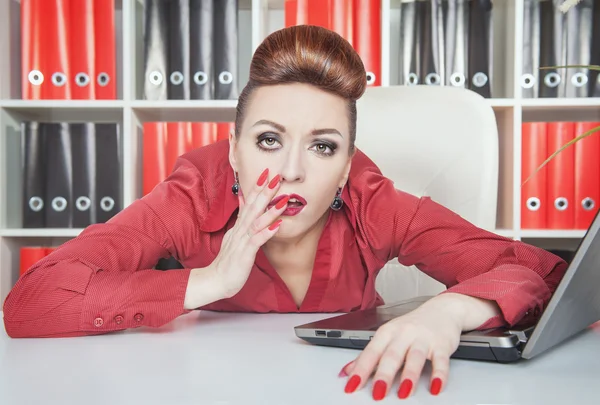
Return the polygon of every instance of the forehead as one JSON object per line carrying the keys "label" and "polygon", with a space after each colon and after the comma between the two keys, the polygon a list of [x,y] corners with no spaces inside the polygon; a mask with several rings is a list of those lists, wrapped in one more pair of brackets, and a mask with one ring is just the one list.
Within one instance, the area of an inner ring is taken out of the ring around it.
{"label": "forehead", "polygon": [[299,131],[309,131],[316,128],[325,127],[334,127],[344,134],[348,134],[348,119],[347,102],[343,98],[306,84],[286,84],[284,85],[268,86],[259,88],[255,91],[247,107],[245,126],[249,127],[259,120],[264,119],[276,122]]}

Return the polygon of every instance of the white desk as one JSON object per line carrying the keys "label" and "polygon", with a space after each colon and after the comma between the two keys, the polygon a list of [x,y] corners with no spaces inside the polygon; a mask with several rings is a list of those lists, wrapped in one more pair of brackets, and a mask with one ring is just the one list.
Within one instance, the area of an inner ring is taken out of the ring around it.
{"label": "white desk", "polygon": [[[295,337],[292,326],[313,320],[333,316],[329,314],[231,314],[194,311],[159,329],[144,328],[95,337],[52,339],[11,339],[4,332],[0,338],[0,405],[93,405],[159,405],[227,405],[240,404],[279,405],[364,404],[373,403],[370,386],[349,396],[343,392],[346,379],[336,377],[340,368],[359,354],[356,350],[312,346]],[[429,365],[419,382],[416,393],[402,404],[600,404],[600,322],[582,334],[536,359],[509,365],[459,360],[452,360],[449,384],[438,397],[431,396],[428,391]],[[399,403],[396,381],[390,394],[381,403]]]}

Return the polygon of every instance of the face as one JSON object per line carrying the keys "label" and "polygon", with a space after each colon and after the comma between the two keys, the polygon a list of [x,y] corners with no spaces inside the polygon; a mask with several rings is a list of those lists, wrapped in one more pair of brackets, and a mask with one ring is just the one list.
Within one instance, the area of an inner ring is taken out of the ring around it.
{"label": "face", "polygon": [[296,194],[304,203],[296,215],[286,215],[289,210],[281,216],[282,224],[274,238],[292,238],[301,236],[312,228],[326,215],[339,187],[345,186],[352,160],[348,153],[350,145],[347,105],[344,99],[306,84],[287,84],[259,88],[255,90],[248,104],[238,140],[230,136],[230,161],[233,169],[237,171],[241,190],[251,189],[265,168],[269,168],[269,180],[277,174],[281,175],[281,184],[277,195]]}

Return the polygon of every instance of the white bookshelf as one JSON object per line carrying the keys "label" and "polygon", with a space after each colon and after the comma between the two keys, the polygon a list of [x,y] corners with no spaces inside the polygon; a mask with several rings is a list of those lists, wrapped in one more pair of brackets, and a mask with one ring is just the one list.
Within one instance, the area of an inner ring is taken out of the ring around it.
{"label": "white bookshelf", "polygon": [[[116,0],[117,36],[117,100],[45,100],[29,101],[20,99],[20,67],[19,0],[1,0],[0,5],[0,298],[2,302],[18,277],[19,260],[18,255],[20,246],[58,244],[78,235],[82,229],[22,229],[20,223],[20,173],[8,171],[18,169],[20,152],[15,131],[22,120],[71,121],[118,121],[123,127],[123,202],[125,207],[141,196],[141,128],[144,122],[157,120],[208,121],[232,121],[235,116],[236,100],[184,101],[180,100],[152,101],[142,100],[141,93],[142,44],[141,37],[141,0]],[[583,230],[520,230],[520,184],[521,122],[536,120],[600,120],[600,99],[522,99],[517,79],[521,70],[522,12],[523,0],[494,0],[494,60],[492,86],[494,98],[486,100],[495,112],[499,130],[500,154],[500,174],[498,203],[497,234],[541,245],[562,246],[575,246],[584,234]],[[239,56],[240,88],[247,79],[251,55],[266,35],[284,26],[284,0],[240,0],[239,15]],[[397,57],[400,3],[407,0],[382,0],[382,86],[397,85],[398,68],[394,62]]]}

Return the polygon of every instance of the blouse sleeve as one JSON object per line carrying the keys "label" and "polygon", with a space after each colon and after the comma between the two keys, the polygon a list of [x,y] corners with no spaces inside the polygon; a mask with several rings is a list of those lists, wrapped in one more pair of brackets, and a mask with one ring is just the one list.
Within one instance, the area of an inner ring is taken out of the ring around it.
{"label": "blouse sleeve", "polygon": [[152,269],[160,258],[171,256],[180,257],[182,247],[198,241],[198,223],[205,214],[204,185],[197,168],[187,160],[180,158],[172,174],[144,198],[137,200],[106,223],[92,225],[31,267],[15,284],[4,302],[4,321],[7,334],[12,337],[61,337],[97,334],[143,326],[158,327],[187,312],[183,306],[190,269],[164,271]]}
{"label": "blouse sleeve", "polygon": [[369,172],[363,174],[360,190],[356,196],[358,214],[363,222],[363,231],[374,254],[384,263],[396,258],[402,265],[409,266],[413,265],[447,287],[447,291],[495,301],[501,310],[501,315],[486,321],[478,329],[500,326],[513,326],[517,323],[536,319],[546,305],[566,271],[567,262],[543,249],[480,229],[460,216],[428,197],[417,197],[396,189],[392,181],[377,173]]}

